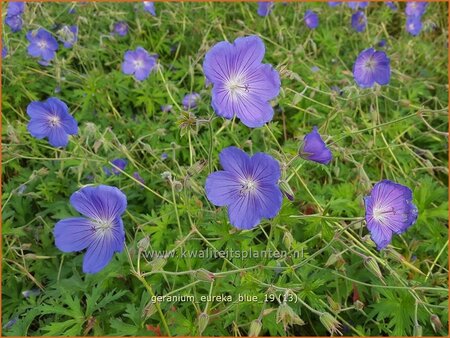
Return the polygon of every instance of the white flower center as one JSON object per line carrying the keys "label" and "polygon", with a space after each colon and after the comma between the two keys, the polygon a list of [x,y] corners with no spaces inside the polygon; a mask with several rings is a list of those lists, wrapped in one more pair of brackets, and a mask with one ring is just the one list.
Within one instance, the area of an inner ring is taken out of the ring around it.
{"label": "white flower center", "polygon": [[137,69],[139,69],[143,68],[144,65],[143,60],[137,59],[138,60],[134,60],[133,65],[134,63],[134,67]]}
{"label": "white flower center", "polygon": [[233,75],[226,81],[225,86],[233,100],[246,95],[249,91],[250,87],[249,85],[245,83],[245,79],[243,76],[237,75]]}
{"label": "white flower center", "polygon": [[92,231],[98,236],[102,236],[102,237],[111,232],[111,230],[113,226],[113,221],[111,220],[104,220],[99,219],[95,220],[92,220]]}
{"label": "white flower center", "polygon": [[47,47],[48,46],[46,41],[44,40],[39,40],[37,44],[40,49],[46,49]]}
{"label": "white flower center", "polygon": [[364,64],[364,66],[367,70],[371,70],[373,71],[375,69],[376,63],[371,56]]}
{"label": "white flower center", "polygon": [[374,207],[373,210],[373,218],[377,221],[383,224],[386,224],[390,215],[395,215],[395,211],[393,208],[379,207]]}
{"label": "white flower center", "polygon": [[59,127],[61,124],[61,120],[59,116],[54,115],[50,117],[49,118],[49,124],[53,127]]}
{"label": "white flower center", "polygon": [[258,186],[256,181],[250,178],[242,180],[241,181],[241,189],[240,191],[241,195],[244,194],[246,195],[253,192],[257,189],[257,185]]}

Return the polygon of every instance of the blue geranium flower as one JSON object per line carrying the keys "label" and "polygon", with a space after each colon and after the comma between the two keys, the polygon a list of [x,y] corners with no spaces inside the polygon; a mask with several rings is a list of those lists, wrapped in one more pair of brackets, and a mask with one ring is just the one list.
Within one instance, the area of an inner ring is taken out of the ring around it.
{"label": "blue geranium flower", "polygon": [[307,10],[305,13],[304,17],[304,21],[307,27],[311,29],[314,29],[318,27],[319,23],[319,19],[318,14],[311,10]]}
{"label": "blue geranium flower", "polygon": [[314,126],[313,131],[307,134],[304,138],[303,144],[299,152],[299,156],[305,159],[319,163],[324,164],[328,164],[332,159],[332,154],[321,137],[316,126]]}
{"label": "blue geranium flower", "polygon": [[29,31],[26,35],[26,37],[30,43],[28,47],[28,54],[34,57],[39,57],[46,62],[51,61],[55,57],[56,51],[58,48],[58,44],[56,40],[49,32],[41,28],[36,32]]}

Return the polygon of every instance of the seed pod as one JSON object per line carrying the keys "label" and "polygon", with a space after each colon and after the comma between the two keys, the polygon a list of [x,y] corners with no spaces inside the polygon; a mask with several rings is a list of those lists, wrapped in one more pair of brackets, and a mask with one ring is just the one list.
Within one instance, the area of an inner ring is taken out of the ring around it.
{"label": "seed pod", "polygon": [[341,331],[342,327],[341,323],[334,318],[330,313],[325,312],[321,314],[320,319],[323,325],[328,331],[331,335],[335,335],[336,333],[340,335],[342,335]]}
{"label": "seed pod", "polygon": [[255,337],[259,335],[262,327],[262,323],[260,319],[256,319],[251,322],[248,334],[249,337]]}
{"label": "seed pod", "polygon": [[204,312],[202,312],[198,317],[198,330],[200,335],[202,335],[203,332],[206,328],[208,324],[209,320],[209,315]]}

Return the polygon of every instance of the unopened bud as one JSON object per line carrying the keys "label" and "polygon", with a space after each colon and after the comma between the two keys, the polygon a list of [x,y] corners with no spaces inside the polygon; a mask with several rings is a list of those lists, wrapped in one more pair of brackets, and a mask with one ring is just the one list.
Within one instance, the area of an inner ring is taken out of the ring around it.
{"label": "unopened bud", "polygon": [[415,326],[414,324],[413,336],[418,337],[422,337],[423,335],[423,330],[422,326],[421,326],[417,324]]}
{"label": "unopened bud", "polygon": [[353,305],[355,308],[356,309],[361,311],[361,309],[362,311],[365,305],[364,303],[358,300],[356,300],[353,304]]}
{"label": "unopened bud", "polygon": [[327,295],[327,299],[331,309],[334,312],[339,312],[341,309],[341,307],[339,303],[335,302],[333,298]]}
{"label": "unopened bud", "polygon": [[284,303],[279,306],[277,311],[276,318],[277,323],[282,322],[285,331],[287,330],[288,326],[291,326],[295,324],[300,325],[304,325],[304,321],[300,318],[288,304]]}
{"label": "unopened bud", "polygon": [[280,180],[279,185],[279,186],[281,190],[284,194],[290,201],[294,201],[295,197],[294,198],[294,193],[288,182],[284,180]]}
{"label": "unopened bud", "polygon": [[209,315],[204,312],[202,312],[198,317],[198,330],[200,335],[202,335],[203,332],[206,328],[208,324],[209,320]]}
{"label": "unopened bud", "polygon": [[340,335],[342,335],[341,331],[340,330],[342,327],[341,323],[334,318],[330,313],[325,312],[321,314],[320,319],[323,325],[331,335],[335,335],[336,333]]}
{"label": "unopened bud", "polygon": [[367,269],[380,279],[383,283],[384,285],[384,279],[381,271],[375,259],[371,257],[367,257],[364,261],[364,265],[365,265]]}
{"label": "unopened bud", "polygon": [[140,251],[144,251],[148,249],[150,242],[150,240],[148,236],[143,237],[138,243],[138,248]]}
{"label": "unopened bud", "polygon": [[441,330],[442,328],[442,324],[438,316],[434,314],[430,317],[431,324],[435,332],[437,332]]}
{"label": "unopened bud", "polygon": [[145,307],[143,310],[142,314],[142,318],[146,320],[154,314],[155,314],[157,310],[156,306],[154,302],[149,302]]}
{"label": "unopened bud", "polygon": [[165,266],[166,262],[167,262],[165,258],[161,257],[156,257],[149,263],[152,269],[152,271],[161,271],[164,266]]}
{"label": "unopened bud", "polygon": [[248,334],[248,336],[253,337],[255,337],[259,335],[262,327],[262,323],[260,319],[258,319],[260,318],[256,319],[251,322]]}
{"label": "unopened bud", "polygon": [[215,278],[215,277],[214,273],[211,272],[204,269],[199,269],[195,271],[194,275],[197,279],[210,282],[214,280]]}
{"label": "unopened bud", "polygon": [[283,242],[285,246],[288,250],[291,249],[292,244],[294,241],[292,234],[288,231],[285,231],[283,237]]}

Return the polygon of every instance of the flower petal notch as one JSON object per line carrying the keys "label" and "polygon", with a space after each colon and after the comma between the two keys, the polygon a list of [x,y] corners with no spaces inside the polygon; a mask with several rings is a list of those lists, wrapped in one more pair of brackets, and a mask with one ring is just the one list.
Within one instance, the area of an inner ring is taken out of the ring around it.
{"label": "flower petal notch", "polygon": [[378,251],[382,249],[390,243],[394,234],[400,234],[404,232],[416,222],[418,214],[417,208],[412,201],[412,191],[407,187],[389,180],[384,180],[375,184],[369,196],[364,197],[367,227],[371,235],[372,240],[376,243]]}
{"label": "flower petal notch", "polygon": [[223,170],[211,173],[207,178],[205,188],[207,197],[215,206],[227,206],[230,223],[238,229],[250,229],[259,224],[262,218],[272,218],[276,216],[281,208],[282,200],[282,194],[278,184],[281,173],[279,164],[274,158],[267,154],[263,153],[256,153],[251,157],[241,150],[235,147],[229,147],[222,150],[219,156]]}
{"label": "flower petal notch", "polygon": [[70,114],[67,105],[62,101],[57,98],[52,97],[43,102],[34,101],[29,104],[27,108],[27,113],[31,118],[28,124],[27,129],[34,138],[41,139],[47,137],[50,144],[55,147],[66,147],[68,143],[68,135],[76,135],[78,132],[78,127],[77,122]]}
{"label": "flower petal notch", "polygon": [[125,210],[127,205],[127,201],[126,197],[118,188],[104,185],[92,186],[82,188],[71,196],[70,201],[71,205],[85,217],[76,217],[64,219],[56,223],[54,230],[55,244],[58,249],[64,252],[72,252],[87,249],[83,263],[83,272],[92,274],[101,271],[111,260],[115,252],[121,252],[123,248],[125,240],[125,233],[121,216]]}
{"label": "flower petal notch", "polygon": [[372,48],[368,48],[361,52],[358,56],[354,64],[353,69],[354,78],[359,87],[364,88],[368,88],[373,87],[376,83],[380,85],[387,85],[390,81],[391,74],[390,65],[390,61],[385,52],[376,50]]}
{"label": "flower petal notch", "polygon": [[212,106],[217,115],[230,119],[235,116],[239,118],[243,124],[251,128],[260,127],[273,119],[274,111],[269,101],[278,96],[281,84],[279,74],[271,65],[261,63],[265,53],[265,47],[261,38],[257,36],[238,37],[233,43],[223,41],[216,44],[206,53],[203,65],[205,75],[209,82],[213,84],[212,95]]}
{"label": "flower petal notch", "polygon": [[307,160],[313,161],[322,164],[327,164],[331,161],[333,157],[331,152],[326,145],[318,131],[318,127],[314,126],[313,131],[305,135],[303,143],[301,148],[299,152],[299,156]]}

